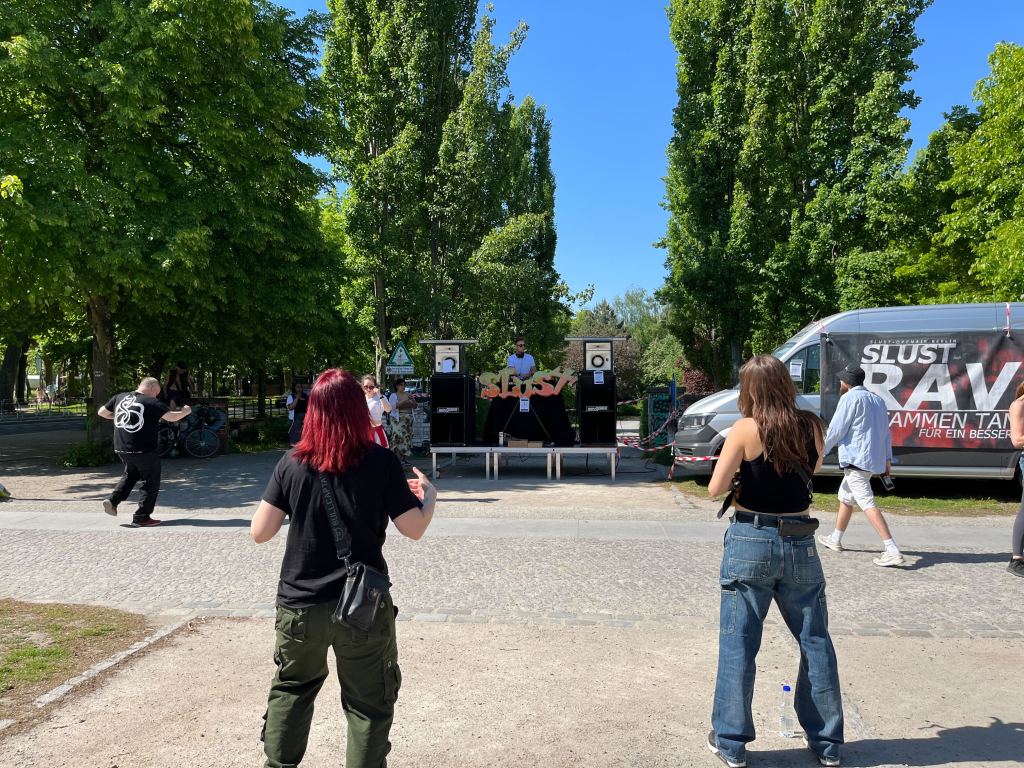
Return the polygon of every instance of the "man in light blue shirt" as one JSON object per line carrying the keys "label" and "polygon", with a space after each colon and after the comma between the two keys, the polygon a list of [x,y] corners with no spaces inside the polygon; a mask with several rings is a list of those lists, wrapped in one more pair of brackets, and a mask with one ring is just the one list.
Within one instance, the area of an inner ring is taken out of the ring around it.
{"label": "man in light blue shirt", "polygon": [[894,542],[884,517],[876,504],[870,484],[871,477],[876,474],[887,477],[891,471],[892,448],[888,413],[883,399],[864,387],[865,373],[861,367],[852,364],[838,374],[841,397],[825,438],[824,450],[826,454],[838,446],[839,465],[843,468],[844,478],[839,490],[839,507],[835,528],[831,536],[818,536],[820,544],[834,551],[843,552],[841,540],[853,514],[853,504],[859,506],[883,541],[885,552],[873,561],[876,565],[886,567],[903,565],[905,560]]}

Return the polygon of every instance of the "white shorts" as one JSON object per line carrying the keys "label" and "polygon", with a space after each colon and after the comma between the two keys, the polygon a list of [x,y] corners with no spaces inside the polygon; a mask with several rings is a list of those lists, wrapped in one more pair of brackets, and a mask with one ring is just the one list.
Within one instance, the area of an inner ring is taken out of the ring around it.
{"label": "white shorts", "polygon": [[873,473],[857,469],[844,468],[844,477],[838,492],[839,502],[858,506],[863,510],[877,507],[870,483]]}

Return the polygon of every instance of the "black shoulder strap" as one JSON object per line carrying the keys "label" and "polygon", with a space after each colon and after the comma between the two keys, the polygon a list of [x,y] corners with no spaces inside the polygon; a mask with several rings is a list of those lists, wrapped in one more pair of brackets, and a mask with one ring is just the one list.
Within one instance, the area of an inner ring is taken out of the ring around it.
{"label": "black shoulder strap", "polygon": [[335,543],[338,560],[347,562],[351,556],[351,548],[352,538],[350,533],[344,524],[338,511],[337,499],[327,473],[319,472],[319,478],[323,498]]}
{"label": "black shoulder strap", "polygon": [[740,486],[739,474],[737,473],[733,478],[731,487],[720,508],[717,514],[717,518],[720,519],[731,506],[736,495],[739,490]]}
{"label": "black shoulder strap", "polygon": [[802,464],[797,466],[796,470],[795,470],[798,475],[805,484],[810,498],[810,501],[813,502],[813,480],[811,474],[808,472],[809,466]]}

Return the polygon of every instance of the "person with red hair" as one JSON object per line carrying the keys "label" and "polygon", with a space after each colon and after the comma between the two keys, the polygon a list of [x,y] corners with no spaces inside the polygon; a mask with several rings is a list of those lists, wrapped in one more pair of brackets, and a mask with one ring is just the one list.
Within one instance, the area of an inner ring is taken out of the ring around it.
{"label": "person with red hair", "polygon": [[352,536],[351,560],[388,572],[382,551],[389,519],[402,535],[418,541],[431,522],[436,501],[436,489],[418,469],[408,481],[395,453],[372,442],[369,415],[359,382],[349,373],[335,368],[320,374],[311,390],[301,441],[278,462],[251,523],[251,536],[257,544],[272,540],[288,515],[290,522],[277,595],[275,662],[278,666],[272,682],[262,737],[268,768],[298,765],[305,753],[316,696],[328,674],[327,650],[334,648],[343,707],[348,723],[346,768],[381,768],[390,749],[389,735],[400,684],[395,626],[396,610],[389,594],[385,597],[372,631],[364,633],[331,620],[342,590],[347,568],[339,558],[321,491],[320,474],[328,476],[342,521]]}

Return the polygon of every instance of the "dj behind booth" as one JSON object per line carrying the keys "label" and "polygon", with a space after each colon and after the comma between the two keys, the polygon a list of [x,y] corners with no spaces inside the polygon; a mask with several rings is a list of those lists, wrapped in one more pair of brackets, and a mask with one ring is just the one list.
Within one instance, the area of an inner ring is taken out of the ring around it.
{"label": "dj behind booth", "polygon": [[[571,447],[577,444],[577,435],[570,422],[564,397],[564,386],[576,383],[576,404],[580,446],[616,446],[616,400],[615,379],[612,367],[612,337],[570,337],[565,340],[584,343],[584,371],[578,374],[562,369],[540,370],[530,377],[520,378],[511,367],[492,373],[482,373],[477,382],[466,371],[465,345],[476,344],[477,340],[424,340],[419,343],[434,345],[434,373],[431,378],[431,444],[437,446],[498,446],[502,436],[506,446],[511,441],[526,441],[530,447]],[[479,442],[475,433],[478,383],[480,397],[489,402]]]}

